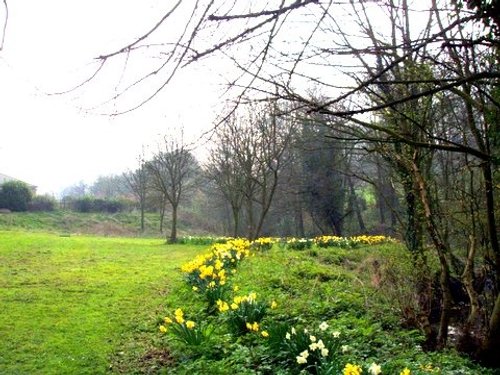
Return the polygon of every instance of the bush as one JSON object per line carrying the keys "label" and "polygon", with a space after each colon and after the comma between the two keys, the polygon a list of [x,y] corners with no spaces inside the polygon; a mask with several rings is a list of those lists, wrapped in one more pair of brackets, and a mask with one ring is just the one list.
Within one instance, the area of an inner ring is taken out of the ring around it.
{"label": "bush", "polygon": [[73,199],[70,200],[70,205],[71,209],[78,212],[87,213],[91,212],[110,213],[114,213],[121,212],[126,210],[130,208],[129,202],[125,200],[109,199],[96,198],[91,196],[85,196],[85,197]]}
{"label": "bush", "polygon": [[32,211],[54,211],[56,207],[56,200],[52,196],[46,195],[38,195],[33,198],[33,199],[29,205],[29,210]]}
{"label": "bush", "polygon": [[19,212],[28,210],[28,207],[32,199],[32,192],[30,188],[26,183],[19,181],[8,181],[1,185],[0,192],[0,208],[6,208],[10,210]]}

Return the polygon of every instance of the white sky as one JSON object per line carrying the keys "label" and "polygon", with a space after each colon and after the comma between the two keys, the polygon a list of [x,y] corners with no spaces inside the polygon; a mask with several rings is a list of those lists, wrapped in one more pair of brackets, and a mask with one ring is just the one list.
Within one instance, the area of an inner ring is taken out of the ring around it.
{"label": "white sky", "polygon": [[[118,174],[134,166],[143,145],[155,146],[160,135],[168,133],[170,128],[184,127],[186,135],[199,135],[210,127],[215,115],[215,107],[219,102],[212,74],[200,70],[183,72],[165,92],[140,109],[126,115],[113,118],[78,109],[86,104],[74,94],[49,96],[47,93],[70,89],[91,70],[93,58],[113,51],[139,36],[159,19],[167,2],[156,0],[9,0],[9,19],[4,49],[0,54],[0,172],[38,186],[38,193],[57,193],[63,188],[81,181],[90,183],[100,175]],[[112,97],[109,87],[101,90],[94,85],[90,89],[104,98]],[[0,6],[0,20],[3,19],[3,10]]]}

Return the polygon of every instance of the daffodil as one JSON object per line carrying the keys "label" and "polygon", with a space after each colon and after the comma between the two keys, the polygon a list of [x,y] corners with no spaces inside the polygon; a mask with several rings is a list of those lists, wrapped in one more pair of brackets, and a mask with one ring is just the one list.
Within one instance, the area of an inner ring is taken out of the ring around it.
{"label": "daffodil", "polygon": [[163,325],[159,325],[161,326],[159,328],[160,332],[165,333],[167,332],[167,328]]}
{"label": "daffodil", "polygon": [[368,370],[371,375],[378,375],[382,373],[381,366],[375,363],[372,363],[368,369]]}
{"label": "daffodil", "polygon": [[326,348],[322,348],[321,351],[321,356],[323,357],[327,357],[329,353],[329,350]]}
{"label": "daffodil", "polygon": [[296,358],[297,363],[299,364],[303,364],[307,363],[307,359],[309,355],[309,354],[308,350],[306,350],[302,352]]}
{"label": "daffodil", "polygon": [[187,322],[186,320],[185,326],[186,324],[186,328],[191,329],[193,329],[195,327],[196,323],[194,321],[188,320]]}
{"label": "daffodil", "polygon": [[270,307],[272,308],[270,309],[274,309],[278,306],[276,302],[276,301],[273,300],[271,303]]}
{"label": "daffodil", "polygon": [[319,326],[319,328],[322,332],[323,331],[327,330],[329,326],[328,325],[326,322],[322,322]]}
{"label": "daffodil", "polygon": [[400,375],[411,375],[411,373],[410,369],[406,368],[404,368],[402,372],[401,371]]}
{"label": "daffodil", "polygon": [[261,335],[265,338],[269,337],[269,333],[265,330],[264,329],[261,333]]}
{"label": "daffodil", "polygon": [[343,371],[343,375],[360,375],[362,372],[362,370],[360,366],[354,364],[348,363],[347,363]]}
{"label": "daffodil", "polygon": [[299,364],[303,364],[307,363],[307,358],[301,356],[297,356],[296,359],[297,363]]}

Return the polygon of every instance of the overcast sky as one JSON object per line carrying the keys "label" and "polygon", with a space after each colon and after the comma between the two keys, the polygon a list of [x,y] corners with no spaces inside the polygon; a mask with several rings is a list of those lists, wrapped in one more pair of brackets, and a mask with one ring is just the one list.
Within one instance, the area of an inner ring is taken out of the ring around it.
{"label": "overcast sky", "polygon": [[[113,51],[137,37],[157,21],[168,2],[157,0],[72,0],[9,0],[9,18],[4,48],[0,53],[0,172],[38,186],[39,193],[57,193],[63,188],[81,181],[90,183],[100,175],[118,174],[134,166],[143,145],[155,145],[158,139],[172,128],[185,127],[187,135],[199,134],[211,126],[219,100],[210,73],[202,70],[185,72],[163,93],[152,102],[129,114],[116,117],[102,116],[102,109],[82,110],[89,107],[88,101],[81,100],[80,95],[90,97],[84,90],[65,95],[46,95],[50,93],[67,90],[76,84],[92,70],[95,57]],[[95,85],[88,90],[105,98],[114,93],[107,86],[101,90]]]}

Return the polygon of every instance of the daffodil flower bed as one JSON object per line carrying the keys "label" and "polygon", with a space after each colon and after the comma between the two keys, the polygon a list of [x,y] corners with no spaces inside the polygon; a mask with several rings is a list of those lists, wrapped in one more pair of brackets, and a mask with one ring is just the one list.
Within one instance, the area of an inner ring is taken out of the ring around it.
{"label": "daffodil flower bed", "polygon": [[[212,357],[231,356],[231,367],[237,357],[247,362],[233,369],[246,369],[254,367],[261,361],[267,362],[262,368],[270,373],[276,369],[277,373],[304,374],[381,375],[385,374],[408,375],[423,375],[439,367],[421,367],[418,362],[411,363],[386,361],[379,363],[372,353],[367,357],[362,345],[366,343],[361,336],[357,337],[356,332],[366,328],[348,324],[355,321],[348,317],[347,324],[331,319],[318,323],[312,329],[303,323],[312,317],[319,317],[321,313],[313,313],[304,320],[302,316],[289,316],[270,298],[258,298],[257,293],[237,294],[239,287],[230,285],[233,277],[242,261],[258,253],[262,255],[262,262],[267,257],[280,257],[281,251],[269,252],[277,239],[265,238],[252,242],[242,239],[231,239],[223,244],[213,244],[208,251],[182,266],[186,282],[195,293],[203,296],[209,302],[209,309],[197,314],[198,322],[187,319],[181,309],[177,309],[172,317],[165,317],[160,327],[160,331],[193,348],[194,353],[207,358],[207,365]],[[288,239],[285,243],[286,249],[306,249],[314,246],[351,248],[361,245],[369,245],[395,242],[390,238],[382,236],[361,236],[346,238],[330,236],[324,236],[313,239]],[[293,255],[285,260],[296,269],[289,274],[285,273],[273,280],[276,290],[284,286],[286,291],[301,261],[309,260],[310,255],[304,253]],[[252,358],[232,354],[233,349],[236,353],[248,353]],[[203,346],[212,335],[213,344]],[[313,284],[310,296],[314,300],[313,290],[319,286]],[[206,373],[207,369],[198,367],[198,373]],[[349,303],[341,310],[349,313]],[[279,298],[286,306],[287,300]],[[277,307],[276,313],[269,312]],[[314,278],[315,283],[323,281]],[[203,325],[203,321],[212,323]],[[291,321],[300,323],[292,325]],[[307,279],[300,282],[308,283]]]}
{"label": "daffodil flower bed", "polygon": [[348,237],[330,236],[319,236],[314,238],[313,241],[316,246],[323,248],[331,247],[350,248],[355,248],[361,245],[374,245],[386,243],[394,243],[395,241],[393,238],[381,235],[363,235],[359,236]]}
{"label": "daffodil flower bed", "polygon": [[179,308],[175,310],[173,317],[168,316],[164,318],[162,323],[159,327],[160,332],[163,334],[172,334],[174,338],[191,347],[197,347],[207,342],[213,331],[213,327],[208,325],[198,324],[192,320],[186,320],[182,309]]}

